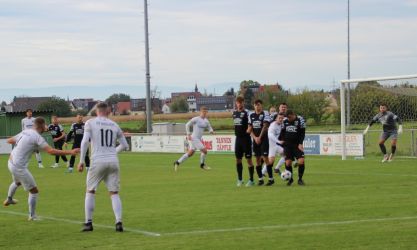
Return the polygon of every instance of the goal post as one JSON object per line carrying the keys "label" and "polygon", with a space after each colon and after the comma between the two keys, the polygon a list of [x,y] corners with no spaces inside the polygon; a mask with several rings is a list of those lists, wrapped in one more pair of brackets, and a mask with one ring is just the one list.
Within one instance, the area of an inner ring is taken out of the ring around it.
{"label": "goal post", "polygon": [[[353,112],[347,112],[347,97],[346,93],[348,85],[353,85],[353,88],[358,88],[359,83],[369,83],[368,89],[358,90],[356,94],[366,94],[368,90],[378,92],[374,98],[365,99],[367,103],[360,103],[360,105],[368,105],[367,109],[357,113],[362,114],[362,117],[357,117],[352,122],[362,123],[369,121],[369,115],[376,115],[371,113],[376,100],[380,103],[389,101],[390,99],[379,93],[390,93],[387,95],[392,95],[394,99],[399,96],[406,96],[412,99],[408,102],[412,104],[410,112],[414,112],[416,114],[411,114],[407,118],[415,119],[417,115],[417,74],[411,75],[392,76],[384,77],[375,77],[369,78],[349,79],[340,81],[340,109],[341,115],[340,119],[341,125],[341,150],[342,160],[346,160],[347,156],[347,146],[346,142],[347,126],[347,114],[351,114]],[[351,103],[350,108],[356,104],[351,102],[353,101],[365,100],[359,98],[355,99],[355,93],[351,93],[349,102]],[[352,121],[351,116],[348,121]],[[409,105],[405,108],[410,108]],[[365,114],[370,113],[372,114]]]}

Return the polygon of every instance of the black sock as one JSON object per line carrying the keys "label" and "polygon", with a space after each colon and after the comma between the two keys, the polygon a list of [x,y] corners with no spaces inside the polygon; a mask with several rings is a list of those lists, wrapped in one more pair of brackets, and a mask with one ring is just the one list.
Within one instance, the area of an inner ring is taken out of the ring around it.
{"label": "black sock", "polygon": [[305,164],[299,164],[298,169],[298,179],[301,180],[302,180],[303,175],[305,170]]}
{"label": "black sock", "polygon": [[273,179],[273,168],[272,170],[273,166],[274,165],[270,164],[268,165],[267,166],[267,171],[269,179]]}
{"label": "black sock", "polygon": [[396,145],[392,145],[391,148],[391,153],[394,155],[396,151]]}
{"label": "black sock", "polygon": [[263,177],[262,170],[262,166],[256,166],[256,171],[259,179],[262,179]]}
{"label": "black sock", "polygon": [[[292,175],[293,172],[292,163],[288,165],[286,163],[285,169],[290,172],[291,172]],[[293,178],[291,174],[291,176],[291,181]]]}
{"label": "black sock", "polygon": [[250,181],[254,181],[254,166],[250,166],[248,167],[249,173],[249,177]]}
{"label": "black sock", "polygon": [[242,181],[241,180],[243,179],[242,174],[243,170],[243,166],[242,163],[237,163],[236,166],[237,171],[238,175],[238,180]]}
{"label": "black sock", "polygon": [[385,156],[387,154],[385,145],[383,144],[379,144],[381,151]]}

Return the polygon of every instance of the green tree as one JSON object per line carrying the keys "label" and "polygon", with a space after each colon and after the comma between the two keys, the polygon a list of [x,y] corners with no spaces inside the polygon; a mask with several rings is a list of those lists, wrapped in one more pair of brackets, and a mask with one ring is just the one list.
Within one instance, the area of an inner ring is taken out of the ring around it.
{"label": "green tree", "polygon": [[252,105],[253,100],[255,96],[254,95],[254,94],[250,88],[248,88],[245,92],[243,96],[244,98],[244,107],[247,109],[251,109],[253,108]]}
{"label": "green tree", "polygon": [[188,103],[185,97],[181,97],[177,98],[172,102],[170,106],[171,112],[175,113],[188,112],[189,108]]}
{"label": "green tree", "polygon": [[62,117],[68,117],[72,115],[72,113],[69,105],[66,100],[63,99],[55,96],[50,99],[51,100],[45,101],[43,102],[38,105],[36,109],[38,110],[45,111],[53,111],[55,115]]}
{"label": "green tree", "polygon": [[259,93],[256,97],[262,100],[264,108],[268,108],[274,106],[276,107],[279,103],[286,102],[287,102],[287,92],[284,91],[281,86],[278,85],[278,88],[272,85],[265,85],[263,91]]}
{"label": "green tree", "polygon": [[118,103],[119,102],[126,102],[131,100],[131,99],[130,95],[122,93],[117,93],[113,94],[106,99],[105,102],[111,106]]}
{"label": "green tree", "polygon": [[315,124],[320,124],[322,118],[325,113],[325,109],[329,106],[329,102],[327,99],[327,94],[323,91],[312,91],[305,89],[298,93],[288,96],[288,103],[289,107],[297,113],[307,119],[313,120]]}

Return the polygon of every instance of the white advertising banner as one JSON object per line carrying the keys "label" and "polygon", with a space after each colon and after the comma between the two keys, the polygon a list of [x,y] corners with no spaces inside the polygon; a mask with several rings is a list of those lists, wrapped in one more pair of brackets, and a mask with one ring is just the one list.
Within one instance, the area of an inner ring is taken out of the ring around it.
{"label": "white advertising banner", "polygon": [[181,153],[185,152],[185,136],[131,136],[131,142],[132,152],[151,152],[172,153]]}
{"label": "white advertising banner", "polygon": [[[340,134],[320,134],[320,155],[341,155],[342,151],[342,138]],[[364,151],[363,140],[363,134],[346,134],[346,147],[348,156],[363,156]]]}
{"label": "white advertising banner", "polygon": [[0,139],[0,154],[7,154],[11,153],[12,149],[12,145],[11,145],[7,143],[7,139]]}
{"label": "white advertising banner", "polygon": [[208,136],[203,136],[202,141],[208,151],[215,152],[234,152],[235,144],[235,136],[233,135],[206,135]]}

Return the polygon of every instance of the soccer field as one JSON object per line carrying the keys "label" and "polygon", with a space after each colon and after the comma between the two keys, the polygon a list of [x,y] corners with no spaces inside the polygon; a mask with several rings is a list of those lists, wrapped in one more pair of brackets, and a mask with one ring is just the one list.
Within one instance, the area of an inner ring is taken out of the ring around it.
{"label": "soccer field", "polygon": [[[54,157],[43,155],[46,169],[37,169],[34,155],[30,169],[36,179],[40,192],[37,210],[40,221],[27,222],[27,194],[20,188],[15,195],[20,204],[0,209],[0,248],[15,249],[77,249],[81,248],[100,249],[116,248],[125,249],[319,249],[338,249],[342,248],[361,249],[413,249],[417,244],[417,165],[415,159],[395,159],[393,163],[382,164],[379,157],[368,157],[363,160],[341,161],[339,157],[306,157],[305,187],[295,185],[288,187],[279,178],[273,187],[235,187],[236,179],[234,159],[232,155],[208,155],[207,162],[213,170],[205,171],[199,169],[198,157],[193,157],[180,166],[179,172],[175,173],[172,168],[172,163],[180,155],[170,154],[144,154],[122,153],[121,158],[121,196],[123,205],[124,233],[114,233],[114,218],[109,197],[103,183],[96,194],[96,207],[94,215],[94,233],[80,233],[84,212],[85,173],[64,174],[64,167],[55,169],[49,168]],[[0,197],[5,199],[11,178],[7,168],[7,156],[0,156]],[[246,168],[243,176],[247,177]]]}

